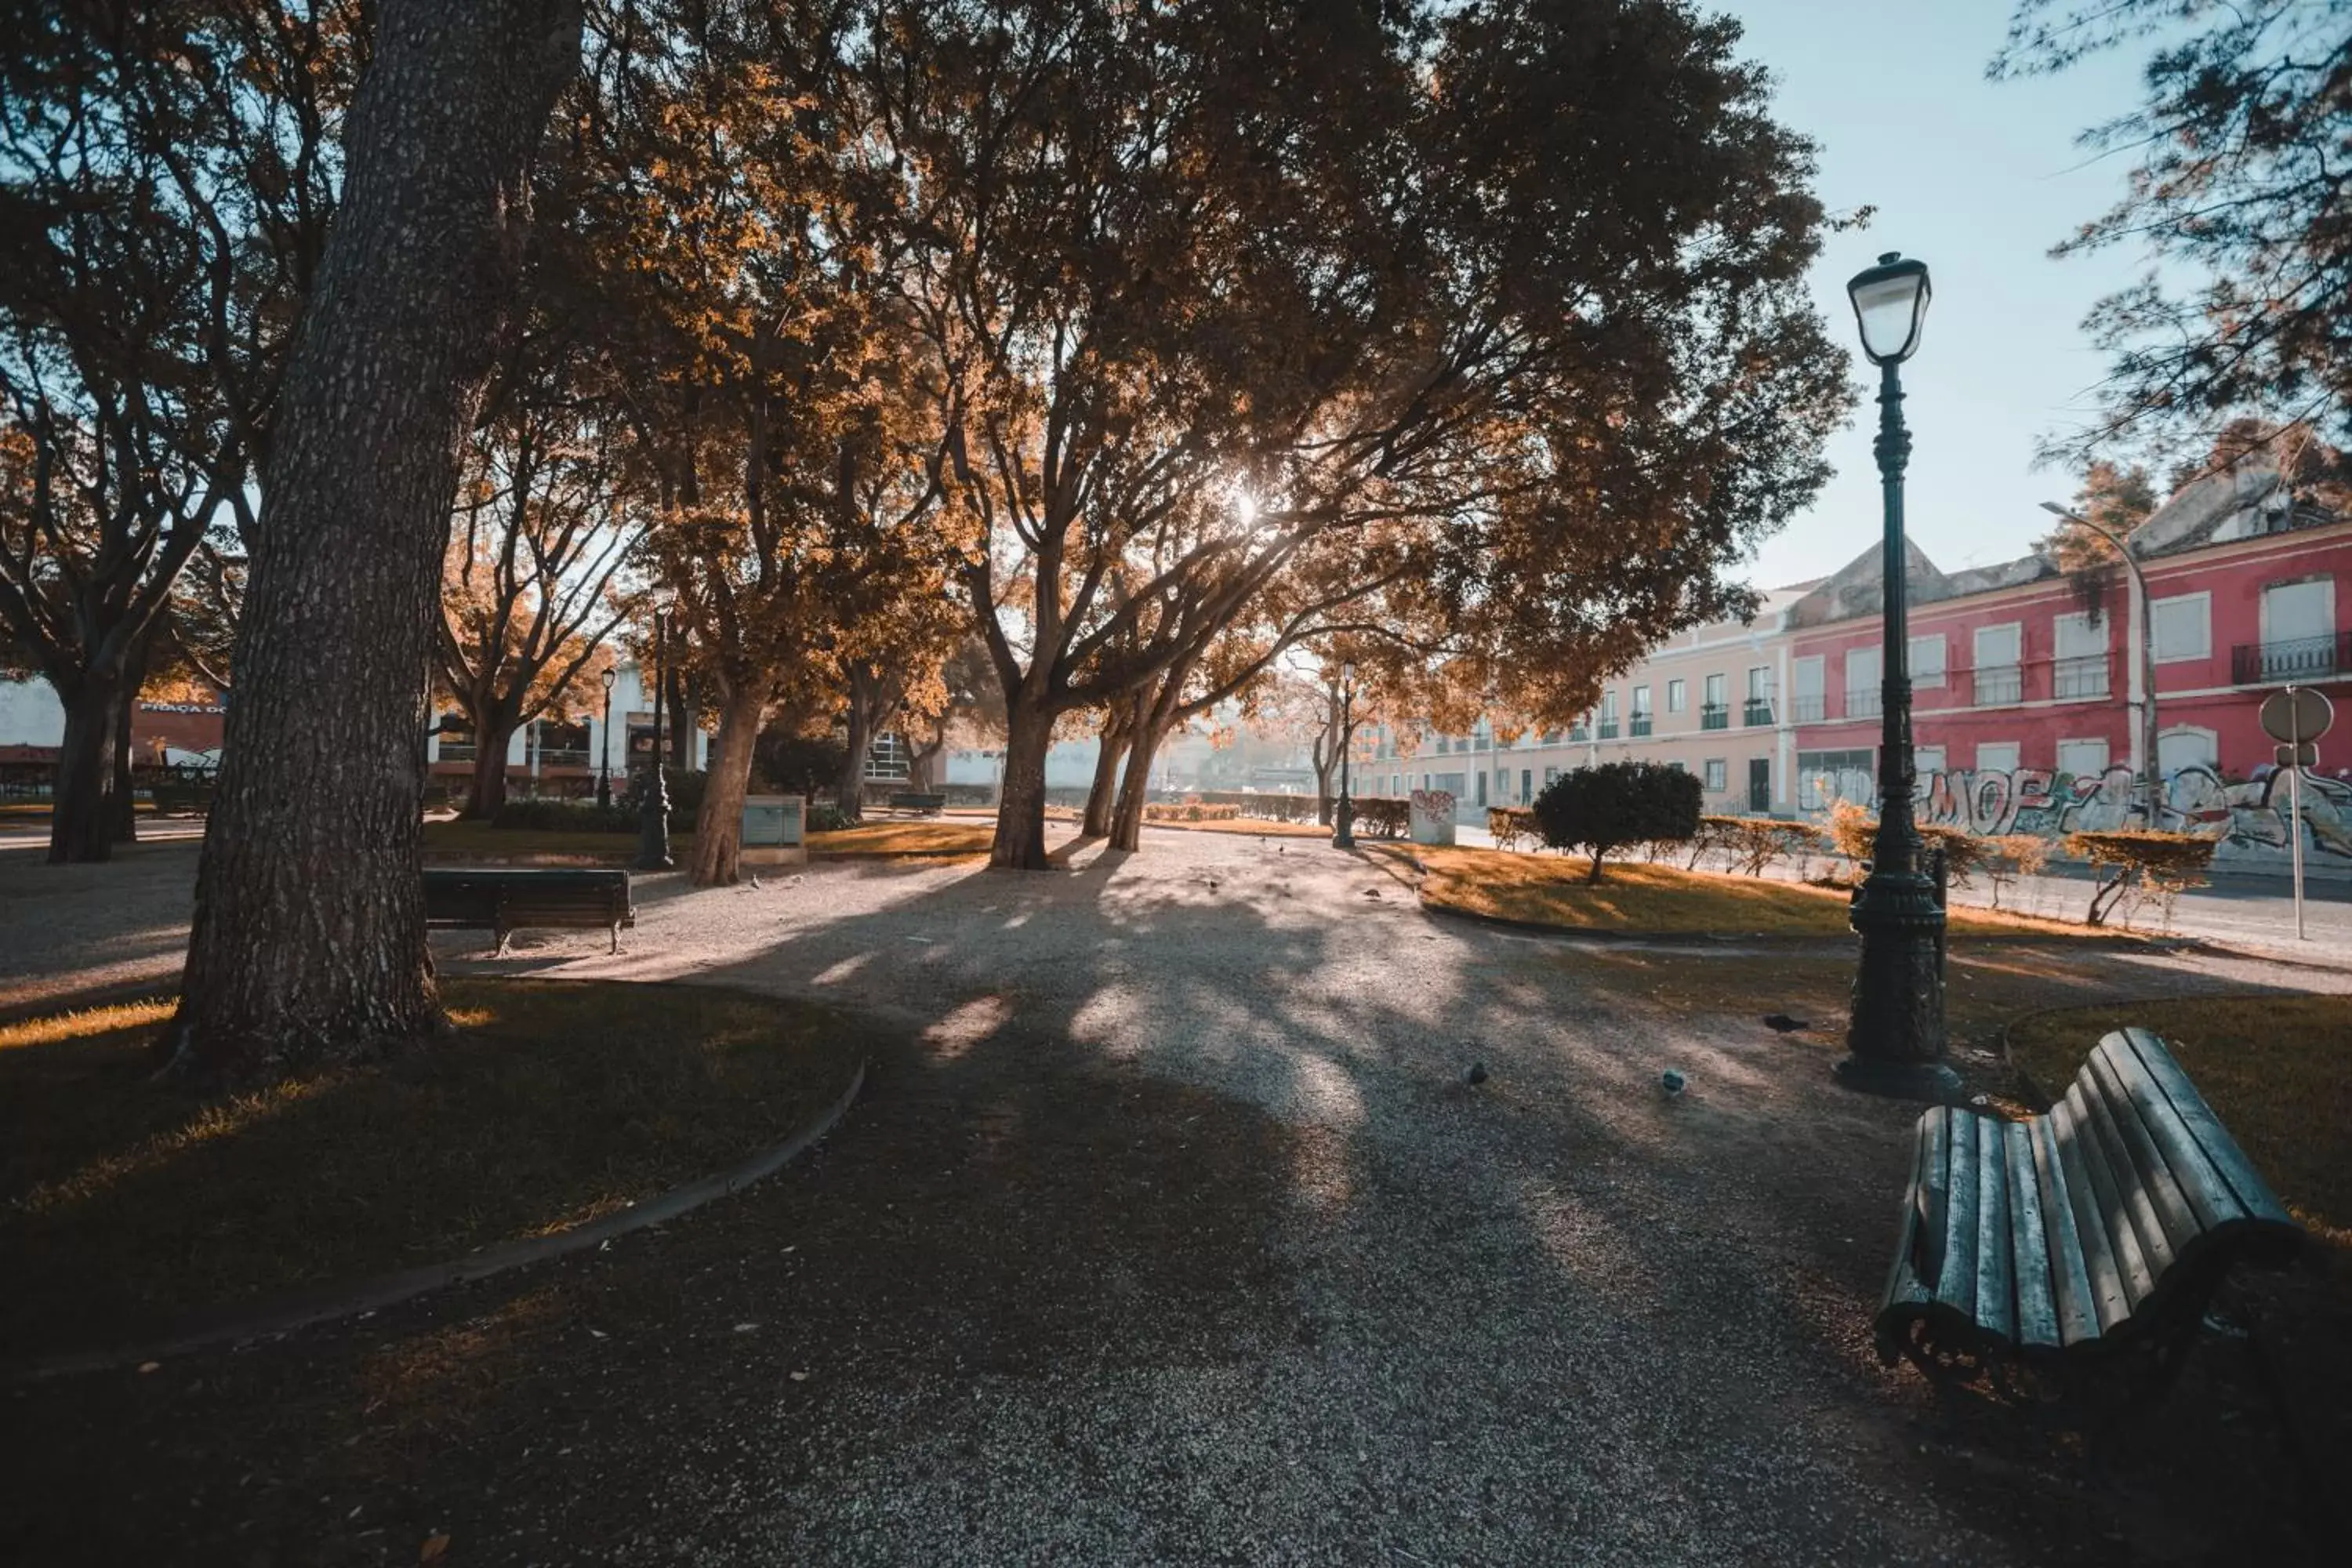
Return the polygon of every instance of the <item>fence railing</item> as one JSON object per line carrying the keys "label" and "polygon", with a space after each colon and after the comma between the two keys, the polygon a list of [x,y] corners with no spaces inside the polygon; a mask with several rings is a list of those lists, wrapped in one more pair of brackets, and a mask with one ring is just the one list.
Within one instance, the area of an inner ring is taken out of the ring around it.
{"label": "fence railing", "polygon": [[1703,731],[1721,731],[1728,728],[1729,716],[1727,705],[1718,704],[1706,704],[1701,708],[1701,722]]}
{"label": "fence railing", "polygon": [[1617,739],[1619,734],[1619,724],[1613,721],[1603,721],[1598,726],[1598,738],[1604,741]]}
{"label": "fence railing", "polygon": [[2352,630],[2344,630],[2326,636],[2237,645],[2232,649],[2232,680],[2236,684],[2304,680],[2352,671]]}
{"label": "fence railing", "polygon": [[1769,699],[1751,699],[1746,701],[1743,713],[1744,724],[1748,727],[1769,726],[1775,722],[1772,701]]}
{"label": "fence railing", "polygon": [[2015,665],[1979,668],[1972,672],[1973,700],[1976,706],[2015,704],[2021,700],[2022,684],[2021,668]]}
{"label": "fence railing", "polygon": [[1791,700],[1791,720],[1797,723],[1817,723],[1825,721],[1826,704],[1825,695],[1818,694],[1800,695]]}
{"label": "fence railing", "polygon": [[2108,658],[2103,654],[2055,659],[2053,668],[2053,696],[2060,700],[2105,697],[2111,689]]}
{"label": "fence railing", "polygon": [[1649,736],[1653,731],[1653,719],[1646,715],[1636,715],[1630,721],[1630,737],[1638,738]]}
{"label": "fence railing", "polygon": [[1849,690],[1845,693],[1845,716],[1850,719],[1880,717],[1883,713],[1883,693],[1874,688]]}

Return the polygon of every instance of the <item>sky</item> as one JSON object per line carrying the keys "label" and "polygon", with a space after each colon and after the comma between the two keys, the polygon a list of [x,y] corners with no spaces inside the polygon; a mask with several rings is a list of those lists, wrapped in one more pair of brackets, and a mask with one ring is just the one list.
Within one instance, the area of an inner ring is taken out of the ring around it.
{"label": "sky", "polygon": [[1818,192],[1832,213],[1874,205],[1868,228],[1830,236],[1811,277],[1818,304],[1837,340],[1852,348],[1866,400],[1828,448],[1836,473],[1812,508],[1762,547],[1749,578],[1765,588],[1834,572],[1880,539],[1882,500],[1870,442],[1875,427],[1875,370],[1860,357],[1844,282],[1887,249],[1927,261],[1934,291],[1920,348],[1905,367],[1906,414],[1915,443],[1905,497],[1908,533],[1946,571],[2019,557],[2053,522],[2036,503],[2070,499],[2079,477],[2061,468],[2033,467],[2037,438],[2080,426],[2105,365],[2079,326],[2094,301],[2142,273],[2147,258],[2120,251],[2054,261],[2046,252],[2120,195],[2129,163],[2117,156],[2096,161],[2074,141],[2080,131],[2136,106],[2144,50],[2095,58],[2057,77],[1993,83],[1983,73],[2008,25],[2008,0],[1713,0],[1746,26],[1742,54],[1775,73],[1775,116],[1819,144]]}

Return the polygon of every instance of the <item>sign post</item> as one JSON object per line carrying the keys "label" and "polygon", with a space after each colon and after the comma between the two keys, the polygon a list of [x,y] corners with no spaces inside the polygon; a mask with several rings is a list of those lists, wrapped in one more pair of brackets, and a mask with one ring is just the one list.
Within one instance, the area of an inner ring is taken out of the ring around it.
{"label": "sign post", "polygon": [[2332,725],[2333,709],[2326,695],[2315,689],[2289,685],[2271,694],[2261,705],[2260,721],[2266,733],[2280,743],[2275,753],[2278,765],[2287,772],[2289,783],[2294,902],[2297,940],[2306,940],[2304,907],[2303,823],[2300,798],[2300,771],[2318,763],[2316,742]]}

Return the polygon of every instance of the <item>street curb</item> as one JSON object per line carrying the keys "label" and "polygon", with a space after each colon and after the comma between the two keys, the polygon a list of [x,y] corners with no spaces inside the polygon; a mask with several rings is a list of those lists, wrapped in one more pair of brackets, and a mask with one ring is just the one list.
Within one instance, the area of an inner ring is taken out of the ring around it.
{"label": "street curb", "polygon": [[[1674,932],[1608,930],[1566,926],[1483,913],[1433,900],[1424,893],[1416,893],[1424,913],[1517,931],[1567,940],[1630,944],[1677,944],[1700,943],[1796,945],[1852,941],[1853,932],[1791,933],[1696,931]],[[1971,944],[1983,943],[2011,947],[2048,947],[2066,949],[2111,943],[2116,946],[2157,946],[2155,940],[2120,933],[2085,937],[2035,933],[2005,936],[1965,933],[1953,940]]]}
{"label": "street curb", "polygon": [[0,1386],[137,1365],[227,1342],[278,1336],[296,1330],[388,1307],[447,1287],[479,1280],[583,1250],[682,1215],[749,1186],[790,1163],[832,1132],[863,1089],[868,1067],[862,1060],[839,1100],[785,1140],[719,1173],[673,1187],[656,1197],[562,1233],[498,1244],[451,1260],[281,1296],[258,1303],[195,1310],[172,1321],[152,1338],[104,1350],[74,1352],[0,1366]]}

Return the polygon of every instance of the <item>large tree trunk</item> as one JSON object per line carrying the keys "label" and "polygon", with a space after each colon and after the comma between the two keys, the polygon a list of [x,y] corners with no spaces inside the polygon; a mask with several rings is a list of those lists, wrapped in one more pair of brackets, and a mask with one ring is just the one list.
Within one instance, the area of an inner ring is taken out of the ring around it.
{"label": "large tree trunk", "polygon": [[47,857],[48,864],[91,863],[109,860],[115,837],[114,819],[117,753],[124,693],[121,685],[86,677],[70,692],[59,691],[65,712],[65,725],[53,786],[51,834]]}
{"label": "large tree trunk", "polygon": [[1138,851],[1145,805],[1149,796],[1150,772],[1160,747],[1172,727],[1186,672],[1181,668],[1169,672],[1162,684],[1148,687],[1132,699],[1128,760],[1112,826],[1111,847]]}
{"label": "large tree trunk", "polygon": [[520,726],[517,721],[494,714],[474,720],[476,751],[467,804],[462,814],[465,818],[492,822],[508,798],[509,753],[514,733]]}
{"label": "large tree trunk", "polygon": [[1053,719],[1016,692],[1008,696],[1003,784],[990,863],[992,868],[1039,870],[1050,868],[1045,843],[1045,766],[1052,742]]}
{"label": "large tree trunk", "polygon": [[909,788],[916,793],[938,793],[937,774],[938,762],[945,747],[946,738],[944,732],[936,734],[921,747],[910,751],[909,772]]}
{"label": "large tree trunk", "polygon": [[475,415],[511,293],[527,220],[527,168],[561,87],[580,67],[579,0],[381,0],[371,62],[346,121],[346,181],[285,374],[263,484],[220,773],[201,863],[180,1011],[166,1040],[175,1067],[198,1078],[250,1081],[355,1058],[441,1025],[425,923],[419,858],[427,670],[461,441]]}
{"label": "large tree trunk", "polygon": [[1107,713],[1098,736],[1098,754],[1083,816],[1081,833],[1084,837],[1107,837],[1113,830],[1121,763],[1128,751],[1129,727],[1115,707]]}
{"label": "large tree trunk", "polygon": [[854,692],[847,711],[845,752],[836,776],[835,790],[836,806],[845,820],[852,823],[862,821],[865,766],[873,737],[862,706]]}
{"label": "large tree trunk", "polygon": [[115,709],[115,735],[112,775],[108,795],[109,835],[116,845],[137,842],[132,722],[137,704],[137,692],[144,679],[142,670],[126,682]]}
{"label": "large tree trunk", "polygon": [[754,683],[726,699],[699,809],[690,877],[698,887],[732,886],[740,879],[741,820],[752,769],[756,744],[766,706],[765,694]]}

